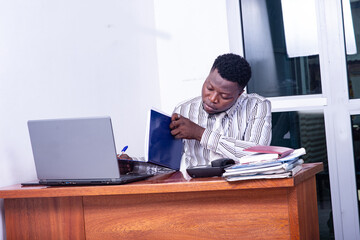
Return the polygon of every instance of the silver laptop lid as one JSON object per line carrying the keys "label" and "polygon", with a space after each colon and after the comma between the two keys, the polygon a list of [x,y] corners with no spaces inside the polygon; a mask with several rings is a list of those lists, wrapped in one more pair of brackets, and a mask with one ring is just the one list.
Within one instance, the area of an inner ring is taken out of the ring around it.
{"label": "silver laptop lid", "polygon": [[37,173],[39,180],[50,179],[80,179],[119,178],[120,176],[116,155],[115,145],[111,121],[110,117],[96,117],[92,118],[53,119],[41,120],[29,120],[28,125],[33,154]]}

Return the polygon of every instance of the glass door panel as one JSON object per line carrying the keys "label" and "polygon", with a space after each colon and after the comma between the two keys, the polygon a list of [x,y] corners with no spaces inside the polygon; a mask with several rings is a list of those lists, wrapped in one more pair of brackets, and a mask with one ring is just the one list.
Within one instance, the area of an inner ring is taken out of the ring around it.
{"label": "glass door panel", "polygon": [[[255,92],[263,96],[268,97],[290,96],[299,95],[318,94],[322,93],[321,84],[319,60],[317,45],[317,39],[311,36],[317,36],[316,24],[315,5],[314,1],[284,0],[241,0],[241,12],[243,28],[244,47],[245,57],[252,66],[253,74],[247,88],[248,92]],[[308,34],[301,34],[297,26],[297,31],[292,31],[295,25],[304,26],[303,32]],[[302,7],[305,15],[294,14],[300,11],[294,4],[295,3]],[[313,9],[312,14],[308,15],[308,9]],[[304,5],[311,5],[305,8]],[[301,19],[297,19],[298,15]]]}
{"label": "glass door panel", "polygon": [[[358,209],[360,209],[360,115],[353,115],[351,116],[352,134],[353,142],[354,156],[355,172],[357,189],[358,205]],[[360,217],[360,212],[359,215]]]}
{"label": "glass door panel", "polygon": [[360,54],[358,50],[360,49],[360,0],[353,0],[351,1],[347,0],[343,0],[344,27],[345,31],[345,35],[347,54],[346,58],[347,60],[348,77],[349,95],[349,99],[356,99],[360,98]]}
{"label": "glass door panel", "polygon": [[316,175],[319,223],[320,239],[334,239],[334,233],[332,213],[331,197],[326,142],[324,119],[324,115],[322,111],[291,111],[287,112],[282,112],[272,113],[272,120],[273,128],[272,132],[273,136],[271,145],[291,147],[296,149],[302,147],[306,148],[306,155],[302,156],[305,163],[316,162],[322,162],[324,166],[324,171]]}
{"label": "glass door panel", "polygon": [[[348,79],[349,99],[360,99],[360,54],[358,50],[360,49],[360,0],[342,0],[343,12],[344,32],[346,48],[346,59],[347,63]],[[360,209],[360,149],[360,115],[352,115],[351,118],[352,136],[354,155],[355,176],[356,180],[356,187],[358,202],[358,209]]]}

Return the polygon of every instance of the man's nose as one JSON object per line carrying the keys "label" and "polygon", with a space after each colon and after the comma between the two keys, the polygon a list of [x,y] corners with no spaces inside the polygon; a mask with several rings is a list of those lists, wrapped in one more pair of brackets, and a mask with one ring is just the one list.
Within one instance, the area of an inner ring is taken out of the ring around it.
{"label": "man's nose", "polygon": [[216,93],[211,93],[209,97],[209,100],[213,103],[218,103],[218,94]]}

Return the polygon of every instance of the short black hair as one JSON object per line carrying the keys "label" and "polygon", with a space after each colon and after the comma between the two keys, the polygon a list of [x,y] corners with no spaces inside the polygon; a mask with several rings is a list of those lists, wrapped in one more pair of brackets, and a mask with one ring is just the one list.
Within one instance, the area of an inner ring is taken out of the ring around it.
{"label": "short black hair", "polygon": [[236,82],[238,83],[239,87],[244,88],[247,84],[251,77],[251,68],[248,62],[242,57],[238,55],[232,53],[228,53],[219,56],[216,58],[211,69],[211,71],[217,69],[221,77],[229,81]]}

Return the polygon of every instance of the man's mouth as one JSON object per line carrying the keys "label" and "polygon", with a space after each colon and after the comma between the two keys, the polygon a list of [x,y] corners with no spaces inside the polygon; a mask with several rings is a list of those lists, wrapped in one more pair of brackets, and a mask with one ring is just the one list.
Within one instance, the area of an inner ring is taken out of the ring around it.
{"label": "man's mouth", "polygon": [[203,102],[203,106],[206,112],[211,113],[217,112],[216,111],[217,109],[213,107],[212,106],[207,104],[208,103]]}

